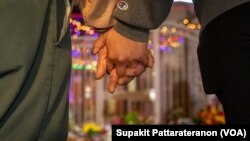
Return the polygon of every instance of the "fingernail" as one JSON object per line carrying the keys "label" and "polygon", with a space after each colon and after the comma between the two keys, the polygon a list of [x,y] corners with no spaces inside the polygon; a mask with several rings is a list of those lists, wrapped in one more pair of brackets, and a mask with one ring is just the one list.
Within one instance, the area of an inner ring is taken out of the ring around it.
{"label": "fingernail", "polygon": [[99,72],[98,74],[99,70],[97,68],[97,71],[95,73],[95,79],[98,80],[99,78]]}
{"label": "fingernail", "polygon": [[153,68],[154,62],[155,61],[149,61],[148,63],[148,67]]}
{"label": "fingernail", "polygon": [[115,90],[115,89],[116,88],[112,87],[113,88],[109,87],[108,90],[111,94],[113,94]]}
{"label": "fingernail", "polygon": [[153,68],[153,63],[149,63],[148,66],[149,68]]}
{"label": "fingernail", "polygon": [[95,78],[97,80],[101,79],[99,77],[99,76],[96,75]]}
{"label": "fingernail", "polygon": [[95,76],[96,81],[97,80],[101,79],[100,73],[97,72]]}

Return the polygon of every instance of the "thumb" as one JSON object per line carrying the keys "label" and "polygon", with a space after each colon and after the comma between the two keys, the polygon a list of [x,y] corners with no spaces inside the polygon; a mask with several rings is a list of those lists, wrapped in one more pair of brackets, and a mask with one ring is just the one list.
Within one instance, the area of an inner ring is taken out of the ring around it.
{"label": "thumb", "polygon": [[104,47],[106,43],[106,34],[101,35],[96,41],[95,41],[92,49],[92,53],[93,55],[97,54],[100,50],[100,49]]}

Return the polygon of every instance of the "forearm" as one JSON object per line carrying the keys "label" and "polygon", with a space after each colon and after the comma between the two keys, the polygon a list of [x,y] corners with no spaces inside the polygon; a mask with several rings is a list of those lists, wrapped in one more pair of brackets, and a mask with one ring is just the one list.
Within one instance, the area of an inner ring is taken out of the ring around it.
{"label": "forearm", "polygon": [[112,17],[113,12],[117,2],[117,0],[80,0],[79,5],[79,7],[82,12],[84,18],[85,24],[94,28],[98,30],[102,31],[109,28],[113,26],[115,22],[115,19],[113,18]]}
{"label": "forearm", "polygon": [[129,7],[124,10],[118,7],[119,3],[117,5],[117,0],[80,0],[79,7],[83,14],[84,18],[85,24],[94,28],[100,31],[104,31],[110,27],[115,26],[116,31],[125,36],[136,41],[140,41],[145,42],[149,39],[149,32],[150,30],[158,27],[165,20],[168,15],[172,5],[173,0],[123,0],[119,2],[125,2]]}
{"label": "forearm", "polygon": [[116,20],[115,27],[116,31],[125,36],[136,41],[140,41],[145,42],[148,40],[149,36],[149,30],[157,28],[161,25],[168,15],[170,11],[173,1],[174,0],[124,0],[119,2],[123,2],[125,3],[120,5],[128,4],[127,5],[128,7],[124,9],[118,4],[113,16]]}

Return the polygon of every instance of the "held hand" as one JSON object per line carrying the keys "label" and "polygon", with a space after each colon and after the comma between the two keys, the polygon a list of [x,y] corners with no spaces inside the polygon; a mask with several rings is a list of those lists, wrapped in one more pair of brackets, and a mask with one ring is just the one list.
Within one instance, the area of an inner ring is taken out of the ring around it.
{"label": "held hand", "polygon": [[139,64],[139,63],[145,66],[146,68],[148,65],[148,58],[147,56],[148,52],[147,43],[143,42],[138,42],[125,37],[120,34],[113,29],[111,29],[108,33],[107,31],[106,41],[107,51],[109,60],[115,64],[117,72],[117,74],[119,78],[126,75],[125,74],[126,68],[130,67],[131,66],[133,67],[134,64]]}
{"label": "held hand", "polygon": [[[153,63],[152,57],[147,56],[151,55],[147,47],[147,42],[138,42],[125,37],[120,34],[113,29],[111,29],[100,37],[94,44],[93,53],[94,54],[98,53],[101,48],[105,46],[107,47],[107,52],[109,61],[113,63],[117,68],[117,72],[119,77],[124,75],[125,73],[125,69],[129,66],[134,63],[141,63],[142,65],[152,67]],[[152,60],[148,60],[149,57]],[[152,62],[150,63],[148,65],[148,62]]]}
{"label": "held hand", "polygon": [[[107,88],[110,93],[114,93],[115,90],[117,86],[118,82],[118,78],[116,70],[111,62],[108,61],[107,56],[107,49],[104,45],[104,47],[101,47],[98,53],[97,69],[95,77],[97,78],[95,79],[102,79],[100,78],[104,77],[105,73],[108,71],[110,75],[110,79],[109,81],[108,88]],[[122,81],[126,81],[130,80],[130,81],[134,78],[132,76],[132,79],[128,76],[127,78],[125,75],[122,79],[124,80]],[[100,39],[99,41],[101,41]],[[97,45],[96,43],[95,45]],[[99,43],[98,45],[100,45]]]}
{"label": "held hand", "polygon": [[117,84],[124,85],[130,82],[134,77],[142,74],[146,70],[146,66],[153,67],[154,59],[151,53],[147,48],[147,43],[133,41],[123,36],[118,33],[113,29],[99,37],[94,44],[93,48],[92,53],[95,54],[99,53],[96,77],[96,79],[100,79],[104,76],[106,72],[110,73],[110,81],[108,89],[111,93],[113,93]]}
{"label": "held hand", "polygon": [[113,93],[115,90],[117,86],[117,84],[122,85],[124,85],[128,83],[134,79],[134,75],[135,76],[139,75],[144,72],[145,68],[143,65],[139,64],[132,69],[133,68],[127,68],[126,71],[127,76],[123,76],[122,78],[118,79],[117,73],[115,68],[112,66],[111,67],[109,72],[107,63],[108,64],[112,65],[112,64],[112,63],[108,61],[107,56],[106,47],[102,47],[104,48],[101,48],[98,55],[97,68],[96,75],[96,79],[101,79],[105,74],[107,70],[110,75],[110,78],[108,86],[108,88],[107,88],[110,93]]}

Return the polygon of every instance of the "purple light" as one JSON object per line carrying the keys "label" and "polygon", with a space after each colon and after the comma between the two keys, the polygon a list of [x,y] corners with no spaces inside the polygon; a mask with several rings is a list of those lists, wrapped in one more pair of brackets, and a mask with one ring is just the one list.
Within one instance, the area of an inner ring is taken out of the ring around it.
{"label": "purple light", "polygon": [[160,46],[160,50],[167,53],[172,53],[173,51],[174,50],[170,47],[166,46]]}
{"label": "purple light", "polygon": [[73,50],[72,52],[72,56],[75,57],[79,57],[80,56],[80,52],[76,50]]}
{"label": "purple light", "polygon": [[94,55],[93,58],[95,61],[98,60],[98,56],[96,55]]}
{"label": "purple light", "polygon": [[72,91],[70,91],[69,94],[69,103],[72,103],[70,104],[74,103],[74,95]]}
{"label": "purple light", "polygon": [[92,36],[95,38],[98,38],[99,37],[98,33],[95,32]]}
{"label": "purple light", "polygon": [[152,49],[153,48],[153,44],[151,44],[147,46],[149,47],[147,48]]}
{"label": "purple light", "polygon": [[160,50],[163,51],[165,50],[166,46],[160,46]]}
{"label": "purple light", "polygon": [[72,18],[79,21],[83,19],[82,14],[80,13],[72,13]]}
{"label": "purple light", "polygon": [[179,37],[178,41],[181,43],[184,43],[184,38],[183,37]]}
{"label": "purple light", "polygon": [[166,47],[165,50],[165,52],[169,53],[173,53],[173,49],[170,47]]}
{"label": "purple light", "polygon": [[161,41],[159,42],[163,42],[165,39],[165,37],[161,36],[159,40]]}
{"label": "purple light", "polygon": [[81,31],[77,31],[76,34],[78,36],[82,35],[81,34]]}

